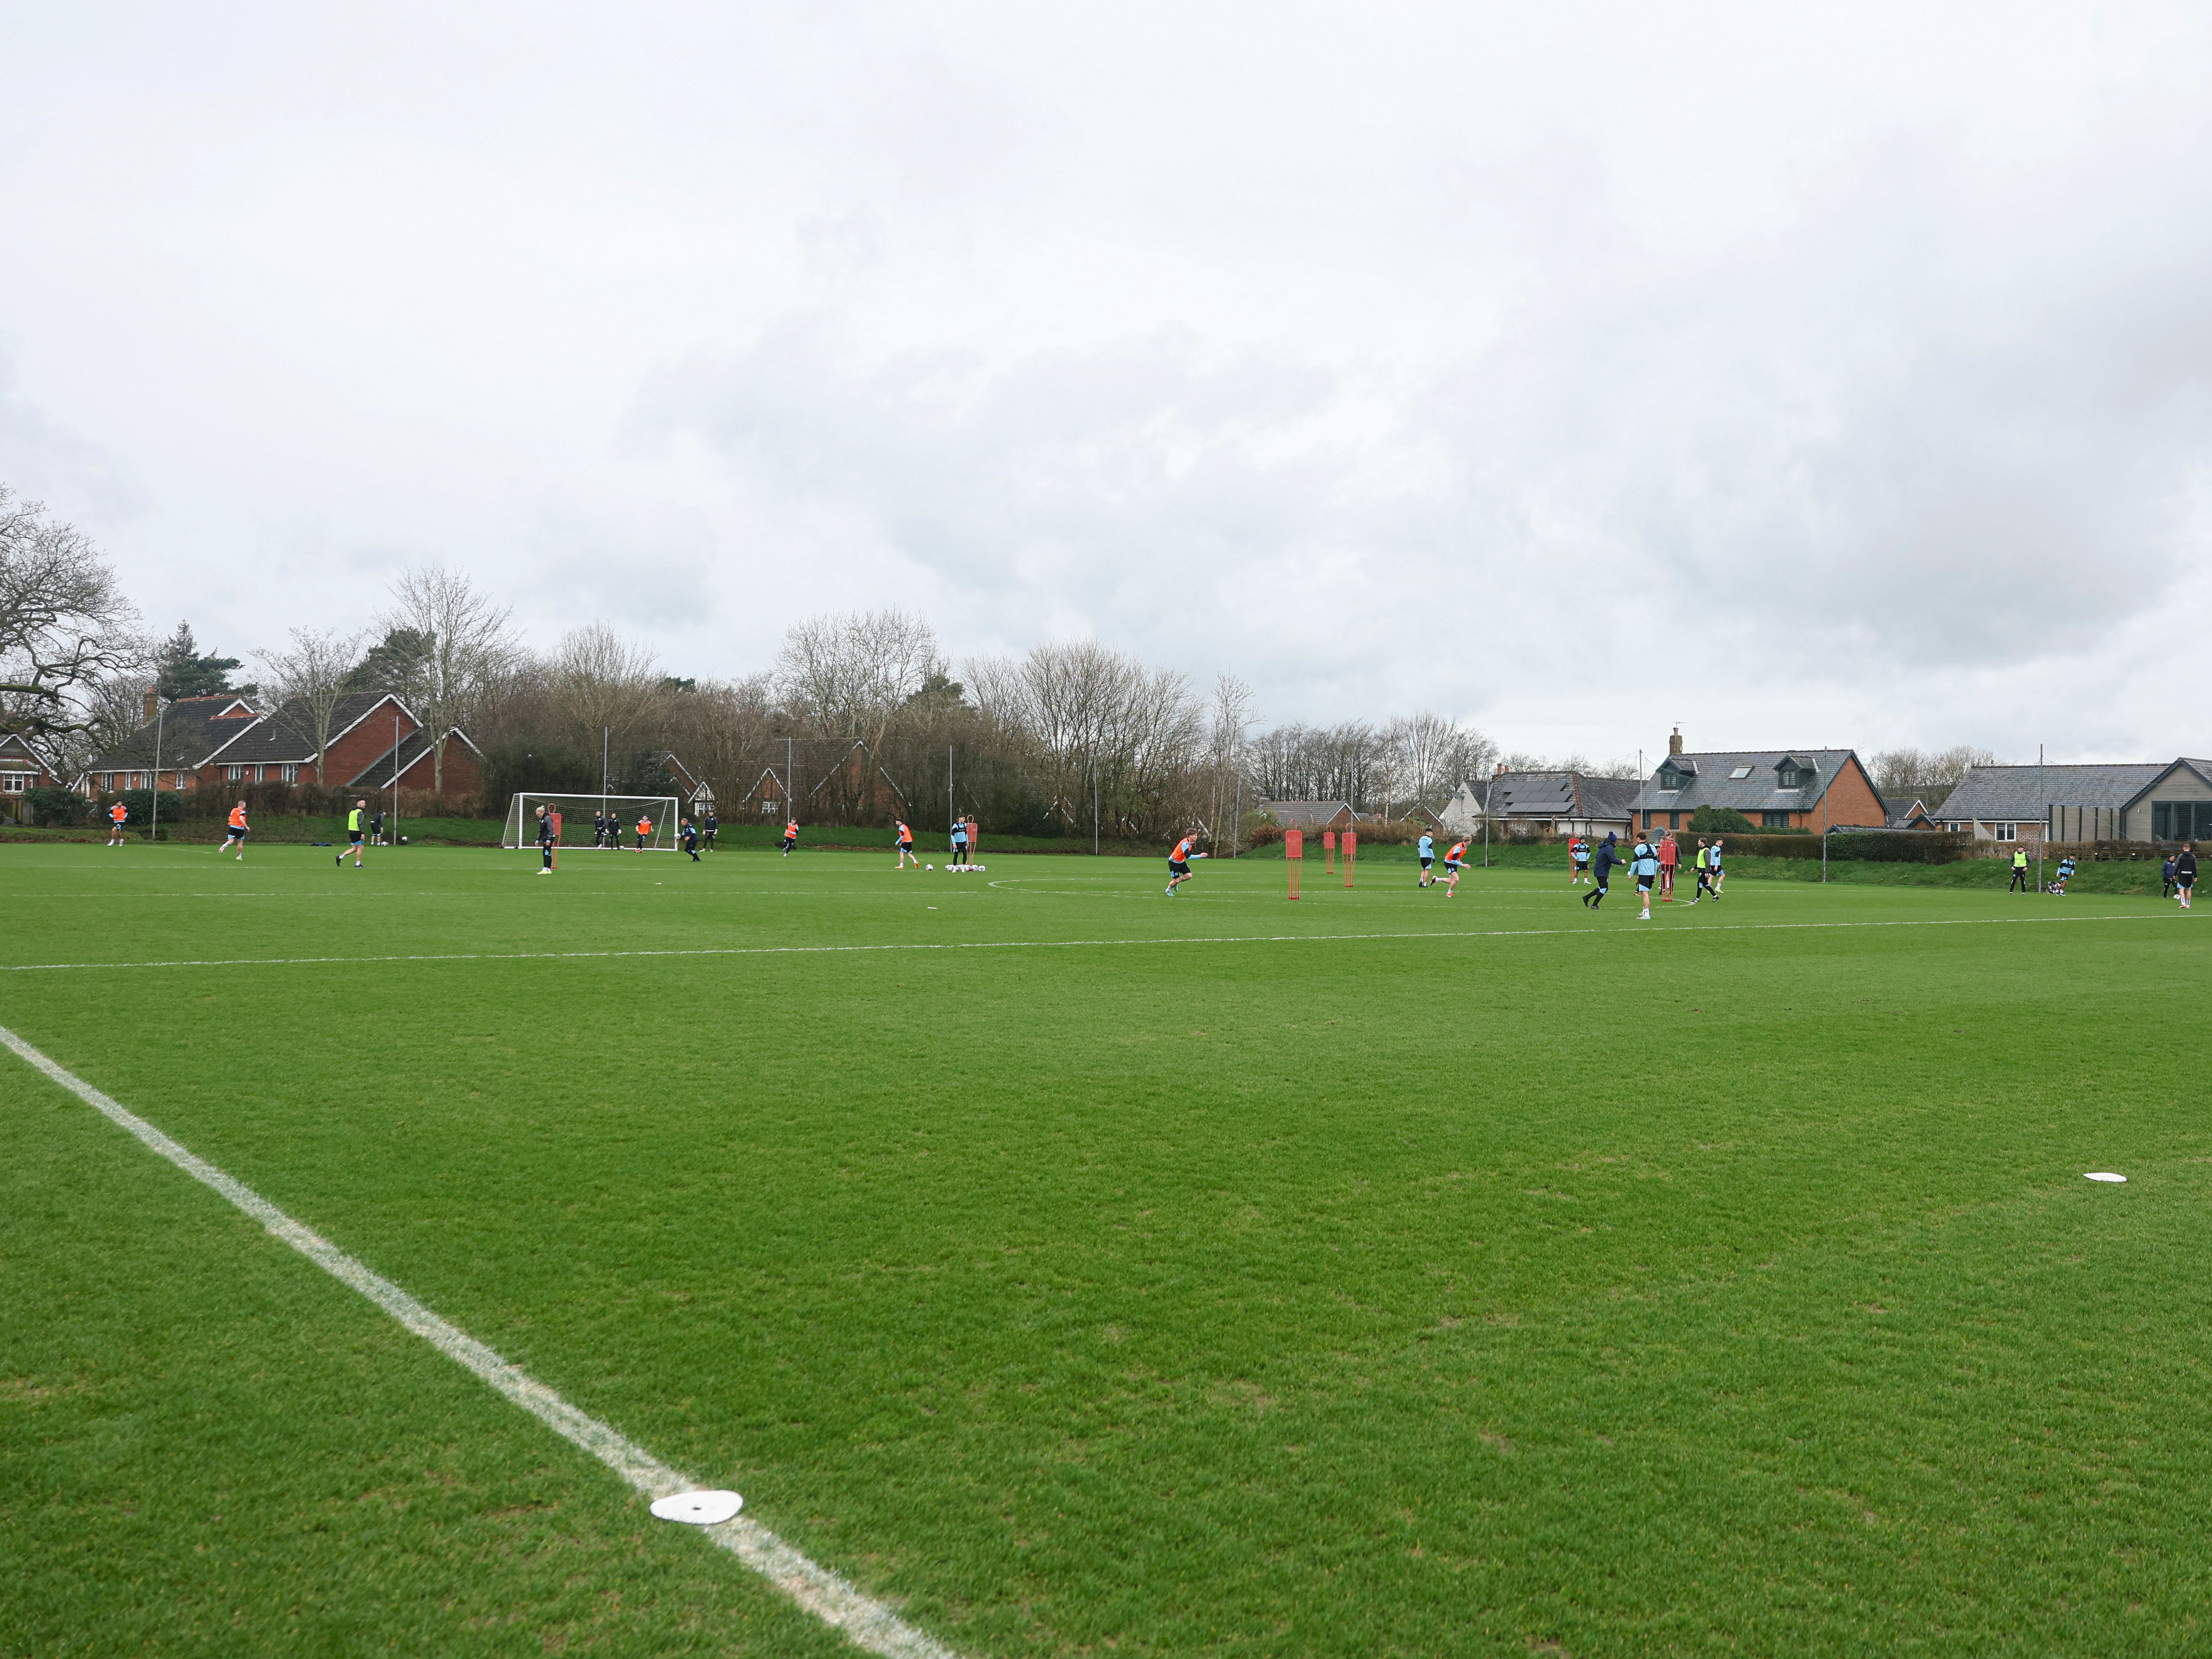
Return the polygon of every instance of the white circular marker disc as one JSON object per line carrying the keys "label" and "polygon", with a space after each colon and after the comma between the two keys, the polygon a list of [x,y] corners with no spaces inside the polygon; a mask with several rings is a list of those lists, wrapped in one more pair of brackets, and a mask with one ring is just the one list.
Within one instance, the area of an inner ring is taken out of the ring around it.
{"label": "white circular marker disc", "polygon": [[2085,1175],[2085,1178],[2094,1182],[2111,1183],[2124,1183],[2128,1178],[2123,1175],[2112,1172],[2089,1172]]}
{"label": "white circular marker disc", "polygon": [[651,1512],[656,1518],[696,1525],[710,1526],[723,1523],[738,1516],[744,1502],[738,1492],[724,1490],[704,1490],[684,1492],[659,1498],[650,1505]]}

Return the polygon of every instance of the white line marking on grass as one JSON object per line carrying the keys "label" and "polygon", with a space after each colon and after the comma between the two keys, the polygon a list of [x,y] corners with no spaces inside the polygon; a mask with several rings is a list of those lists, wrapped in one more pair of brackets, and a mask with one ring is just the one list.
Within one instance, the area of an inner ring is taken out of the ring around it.
{"label": "white line marking on grass", "polygon": [[[408,1329],[606,1466],[650,1499],[696,1489],[700,1483],[660,1461],[605,1423],[590,1416],[234,1178],[203,1159],[3,1026],[0,1042],[181,1170],[210,1188],[291,1248],[374,1304]],[[701,1530],[807,1611],[867,1651],[893,1659],[957,1659],[951,1650],[897,1617],[890,1608],[809,1558],[758,1522],[743,1516]]]}
{"label": "white line marking on grass", "polygon": [[1282,943],[1565,937],[1650,939],[1735,931],[1810,931],[2179,921],[2178,911],[2172,917],[2154,914],[1974,918],[1797,923],[1691,923],[1673,929],[1607,928],[1602,923],[1568,928],[1468,930],[1040,940],[961,941],[931,943],[811,945],[548,951],[438,953],[275,958],[171,959],[139,962],[83,962],[0,964],[0,972],[489,962],[586,960],[1006,950],[1037,950]]}

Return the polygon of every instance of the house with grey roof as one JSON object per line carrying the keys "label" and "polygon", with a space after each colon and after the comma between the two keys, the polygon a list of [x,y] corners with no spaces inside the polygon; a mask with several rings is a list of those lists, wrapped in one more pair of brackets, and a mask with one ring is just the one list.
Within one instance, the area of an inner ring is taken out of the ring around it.
{"label": "house with grey roof", "polygon": [[1687,829],[1698,808],[1708,807],[1740,812],[1758,829],[1820,830],[1845,828],[1880,829],[1887,826],[1888,811],[1854,750],[1814,748],[1753,751],[1686,751],[1679,730],[1671,735],[1668,753],[1633,798],[1637,826],[1644,830]]}
{"label": "house with grey roof", "polygon": [[1357,816],[1351,804],[1341,800],[1273,800],[1261,802],[1261,810],[1285,830],[1296,829],[1306,833],[1325,830],[1340,831],[1356,828]]}
{"label": "house with grey roof", "polygon": [[1638,779],[1600,776],[1573,770],[1499,771],[1487,783],[1485,809],[1493,835],[1585,836],[1628,833],[1632,826],[1631,806],[1638,788]]}
{"label": "house with grey roof", "polygon": [[2212,838],[2212,761],[2181,757],[2167,763],[1978,766],[1972,769],[1934,815],[1947,830],[1994,841],[2179,841]]}
{"label": "house with grey roof", "polygon": [[[319,744],[313,718],[295,702],[263,712],[236,695],[180,699],[159,708],[149,692],[143,724],[89,764],[75,786],[88,798],[149,787],[173,789],[317,782],[337,787],[428,789],[432,786],[431,737],[400,697],[390,693],[350,693],[336,700],[325,738]],[[482,755],[457,726],[447,732],[444,769],[447,793],[470,794],[480,787]]]}
{"label": "house with grey roof", "polygon": [[195,786],[207,768],[264,717],[245,697],[228,693],[175,700],[163,708],[151,690],[145,695],[142,724],[114,745],[93,757],[73,786],[90,799],[131,789],[180,790]]}

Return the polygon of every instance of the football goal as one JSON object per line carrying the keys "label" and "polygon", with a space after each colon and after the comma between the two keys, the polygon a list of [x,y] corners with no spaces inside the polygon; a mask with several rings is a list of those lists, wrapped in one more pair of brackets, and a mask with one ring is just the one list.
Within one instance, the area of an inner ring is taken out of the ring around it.
{"label": "football goal", "polygon": [[652,830],[644,838],[644,851],[673,851],[678,849],[678,831],[682,814],[678,798],[667,796],[649,797],[525,792],[513,796],[501,843],[508,848],[529,848],[538,844],[537,811],[541,805],[559,820],[558,843],[563,849],[638,848],[640,820],[649,820]]}

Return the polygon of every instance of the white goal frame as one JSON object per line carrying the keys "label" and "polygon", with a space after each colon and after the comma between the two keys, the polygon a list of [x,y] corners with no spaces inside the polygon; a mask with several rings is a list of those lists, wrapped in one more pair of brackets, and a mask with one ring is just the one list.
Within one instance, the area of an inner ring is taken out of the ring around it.
{"label": "white goal frame", "polygon": [[592,822],[596,812],[613,811],[622,829],[617,845],[623,850],[636,850],[635,826],[641,811],[653,822],[653,834],[642,851],[678,851],[678,827],[684,812],[678,797],[520,792],[513,796],[502,833],[501,847],[509,849],[530,849],[537,846],[536,809],[542,804],[562,817],[559,845],[564,851],[606,850],[594,848]]}

